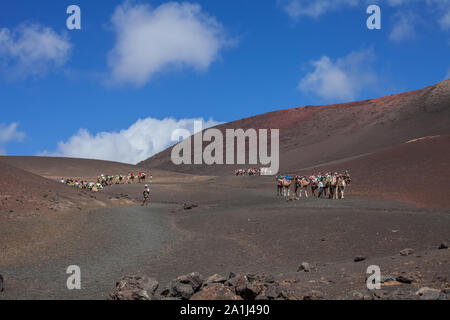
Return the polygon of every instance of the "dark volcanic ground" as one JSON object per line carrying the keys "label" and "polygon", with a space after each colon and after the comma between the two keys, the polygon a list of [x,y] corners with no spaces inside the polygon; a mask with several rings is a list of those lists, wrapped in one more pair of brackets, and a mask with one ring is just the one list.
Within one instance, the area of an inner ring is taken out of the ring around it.
{"label": "dark volcanic ground", "polygon": [[[438,289],[449,287],[450,271],[449,264],[450,250],[437,250],[441,242],[450,240],[450,211],[445,209],[425,209],[386,200],[368,200],[352,196],[351,187],[347,192],[347,199],[336,201],[325,199],[305,199],[290,201],[277,197],[272,177],[221,177],[198,182],[152,184],[152,205],[148,208],[135,207],[61,213],[57,215],[42,215],[25,219],[18,217],[2,217],[0,221],[0,272],[5,278],[5,291],[0,294],[0,299],[34,298],[83,298],[104,299],[113,288],[117,279],[126,274],[145,273],[158,279],[163,288],[170,279],[195,270],[206,276],[216,273],[241,272],[269,272],[289,284],[300,299],[315,289],[324,297],[334,299],[345,298],[350,291],[365,288],[365,270],[370,265],[379,265],[383,274],[406,274],[414,279],[413,284],[388,283],[385,288],[407,288],[428,286]],[[70,291],[66,289],[66,267],[73,264],[80,265],[82,274],[82,291]],[[121,185],[108,188],[104,191],[109,195],[126,192],[132,199],[140,197],[143,185]],[[315,267],[311,273],[296,272],[301,262],[307,262]],[[195,202],[199,206],[188,211],[181,208],[184,202]],[[413,248],[415,253],[406,257],[400,256],[399,251],[405,248]],[[366,261],[355,263],[354,258],[363,255]]]}

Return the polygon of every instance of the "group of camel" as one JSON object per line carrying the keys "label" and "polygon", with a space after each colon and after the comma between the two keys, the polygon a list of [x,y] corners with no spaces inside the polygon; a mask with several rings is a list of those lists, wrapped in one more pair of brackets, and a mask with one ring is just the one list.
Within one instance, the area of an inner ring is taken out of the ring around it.
{"label": "group of camel", "polygon": [[103,186],[117,184],[133,183],[137,180],[138,183],[146,182],[146,177],[147,177],[146,173],[142,172],[138,172],[136,175],[134,172],[129,172],[127,175],[123,176],[122,174],[112,175],[103,175],[103,174],[97,177],[97,183],[99,183]]}
{"label": "group of camel", "polygon": [[295,196],[301,198],[303,192],[307,198],[308,196],[308,186],[311,190],[312,196],[316,196],[316,191],[318,191],[318,196],[324,195],[324,197],[328,197],[331,199],[344,199],[344,193],[346,186],[350,184],[351,180],[349,172],[345,171],[342,175],[336,172],[333,174],[330,172],[324,175],[321,174],[308,177],[296,175],[295,177],[285,176],[280,175],[276,177],[277,189],[277,196],[290,197],[290,188],[293,181],[295,188]]}
{"label": "group of camel", "polygon": [[127,183],[130,184],[135,182],[139,183],[146,182],[147,173],[141,172],[135,174],[134,172],[130,172],[126,175],[119,174],[115,175],[106,175],[102,174],[99,176],[97,176],[96,182],[79,179],[67,179],[61,178],[61,183],[70,186],[81,189],[85,189],[96,192],[100,190],[109,185],[118,184],[123,184]]}
{"label": "group of camel", "polygon": [[248,169],[238,169],[234,171],[234,174],[237,176],[242,176],[246,175],[246,174],[250,176],[261,175],[262,169],[255,168],[252,168]]}

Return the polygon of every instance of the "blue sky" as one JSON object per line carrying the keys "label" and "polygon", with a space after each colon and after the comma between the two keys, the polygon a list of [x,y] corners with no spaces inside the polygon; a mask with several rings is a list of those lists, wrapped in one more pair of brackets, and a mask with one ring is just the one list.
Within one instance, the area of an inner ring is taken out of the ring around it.
{"label": "blue sky", "polygon": [[[262,1],[224,0],[188,2],[146,1],[29,1],[0,1],[0,153],[11,155],[54,155],[88,157],[133,162],[142,160],[169,145],[171,132],[178,127],[190,128],[193,118],[201,118],[211,125],[284,108],[366,99],[425,87],[448,78],[450,73],[450,0],[388,0],[384,1],[348,0],[266,0]],[[66,25],[66,8],[73,3],[81,8],[81,30],[67,30]],[[378,4],[381,9],[381,30],[369,30],[366,26],[368,4]]]}

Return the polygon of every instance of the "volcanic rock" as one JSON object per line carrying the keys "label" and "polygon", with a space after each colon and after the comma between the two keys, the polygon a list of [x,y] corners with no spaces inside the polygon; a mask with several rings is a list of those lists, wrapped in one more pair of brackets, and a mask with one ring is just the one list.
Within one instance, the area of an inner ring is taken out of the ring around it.
{"label": "volcanic rock", "polygon": [[311,265],[309,263],[305,262],[303,262],[299,267],[297,271],[298,272],[302,271],[306,272],[310,272],[312,269]]}
{"label": "volcanic rock", "polygon": [[144,275],[142,276],[137,275],[133,276],[126,276],[120,279],[116,284],[116,288],[114,292],[110,295],[109,300],[152,300],[156,299],[155,295],[154,295],[159,285],[157,280],[153,278],[148,277]]}
{"label": "volcanic rock", "polygon": [[210,283],[200,291],[192,296],[190,300],[242,300],[241,296],[236,295],[234,291],[229,287],[221,283]]}
{"label": "volcanic rock", "polygon": [[443,249],[448,249],[448,243],[444,241],[444,242],[441,243],[438,249],[442,250]]}
{"label": "volcanic rock", "polygon": [[414,249],[410,248],[405,248],[407,249],[404,249],[400,251],[400,255],[404,256],[408,256],[414,253],[415,252]]}

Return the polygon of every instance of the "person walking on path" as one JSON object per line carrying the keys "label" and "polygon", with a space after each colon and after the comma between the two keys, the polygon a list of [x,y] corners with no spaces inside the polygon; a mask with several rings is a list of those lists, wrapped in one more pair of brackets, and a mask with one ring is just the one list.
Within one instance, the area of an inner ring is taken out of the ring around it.
{"label": "person walking on path", "polygon": [[142,207],[143,206],[148,206],[149,204],[150,189],[148,185],[146,184],[144,188],[143,197]]}
{"label": "person walking on path", "polygon": [[318,186],[319,191],[318,198],[320,198],[324,191],[324,189],[323,182],[321,181],[319,181]]}

